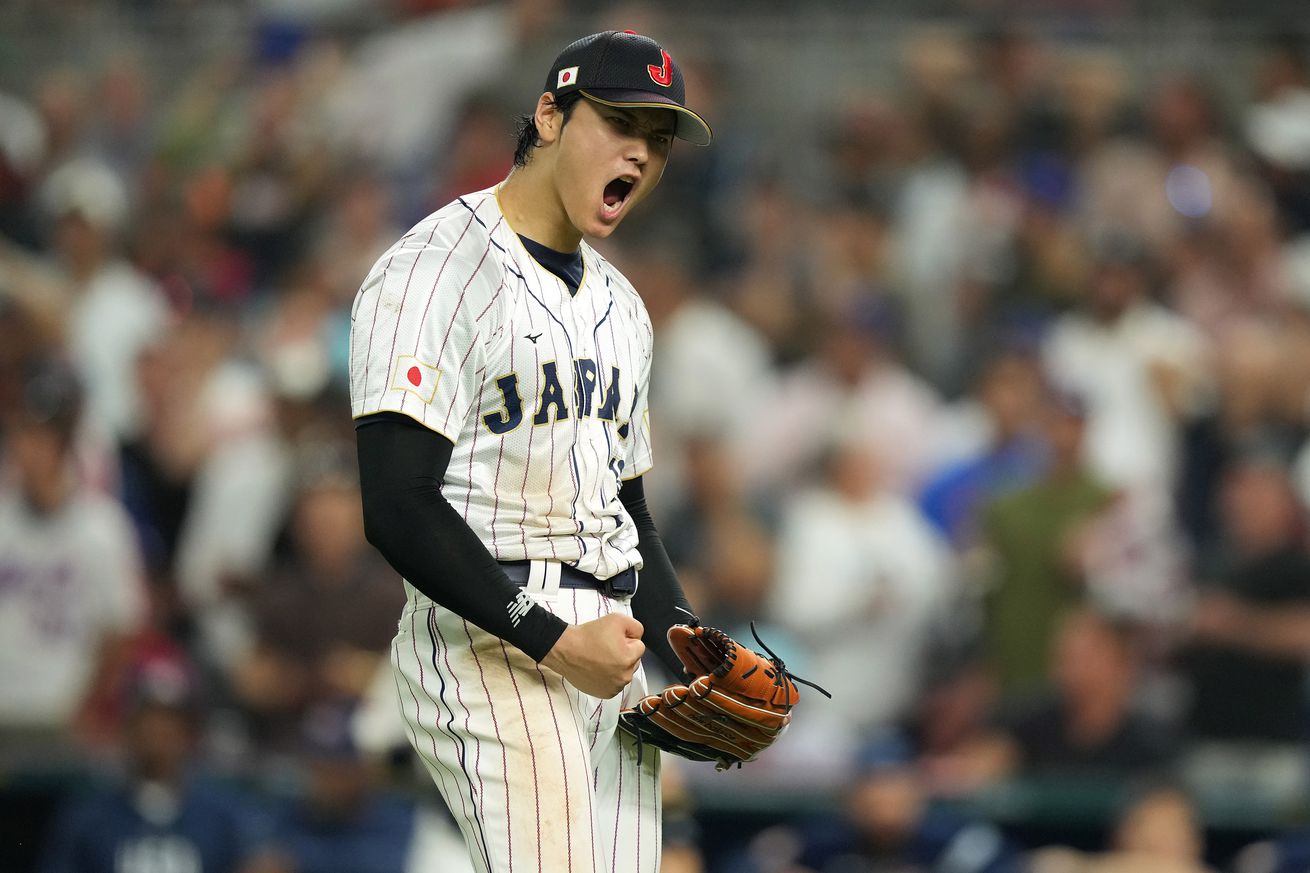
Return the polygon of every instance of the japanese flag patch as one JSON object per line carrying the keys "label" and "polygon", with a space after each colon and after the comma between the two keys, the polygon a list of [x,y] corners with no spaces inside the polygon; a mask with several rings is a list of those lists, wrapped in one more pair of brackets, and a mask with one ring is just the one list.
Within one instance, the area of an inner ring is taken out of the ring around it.
{"label": "japanese flag patch", "polygon": [[557,88],[562,88],[576,83],[578,76],[579,67],[574,66],[562,69],[558,72]]}
{"label": "japanese flag patch", "polygon": [[410,355],[399,355],[393,369],[392,388],[411,392],[416,395],[426,404],[431,404],[435,394],[440,372],[437,368],[427,364]]}

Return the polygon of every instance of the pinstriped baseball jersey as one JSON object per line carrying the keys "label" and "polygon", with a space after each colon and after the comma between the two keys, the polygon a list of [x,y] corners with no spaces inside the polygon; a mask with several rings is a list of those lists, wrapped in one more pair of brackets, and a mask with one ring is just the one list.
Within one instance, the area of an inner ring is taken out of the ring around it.
{"label": "pinstriped baseball jersey", "polygon": [[628,281],[585,242],[580,248],[586,271],[576,295],[531,257],[502,214],[493,188],[460,198],[420,222],[380,258],[358,292],[351,316],[351,399],[354,418],[382,411],[403,413],[448,438],[455,446],[441,491],[498,560],[546,559],[569,563],[602,579],[641,563],[635,527],[617,496],[621,481],[642,475],[652,464],[646,403],[653,333],[644,305]]}

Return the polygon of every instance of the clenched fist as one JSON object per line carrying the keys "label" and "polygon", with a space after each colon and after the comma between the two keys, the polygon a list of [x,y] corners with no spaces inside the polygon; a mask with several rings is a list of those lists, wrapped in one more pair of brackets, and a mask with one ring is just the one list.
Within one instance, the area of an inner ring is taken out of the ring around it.
{"label": "clenched fist", "polygon": [[541,663],[555,671],[582,692],[597,698],[610,698],[618,695],[631,680],[645,651],[642,641],[643,626],[635,618],[615,613],[578,625],[569,625]]}

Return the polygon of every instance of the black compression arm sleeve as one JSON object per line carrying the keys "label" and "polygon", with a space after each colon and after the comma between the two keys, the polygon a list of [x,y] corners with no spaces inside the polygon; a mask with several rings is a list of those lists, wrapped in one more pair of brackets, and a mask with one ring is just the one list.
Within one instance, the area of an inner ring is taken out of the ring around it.
{"label": "black compression arm sleeve", "polygon": [[692,616],[692,609],[680,585],[645,500],[642,478],[638,477],[624,482],[620,488],[619,497],[635,524],[639,537],[639,550],[643,559],[638,588],[632,600],[633,615],[644,626],[643,642],[660,660],[676,679],[684,676],[682,664],[667,641],[667,631],[673,624],[686,623]]}
{"label": "black compression arm sleeve", "polygon": [[540,661],[545,657],[568,625],[540,605],[535,605],[515,623],[512,618],[521,589],[512,583],[460,514],[447,502],[440,489],[453,449],[451,441],[398,413],[379,413],[358,420],[356,431],[366,537],[401,575],[426,596]]}

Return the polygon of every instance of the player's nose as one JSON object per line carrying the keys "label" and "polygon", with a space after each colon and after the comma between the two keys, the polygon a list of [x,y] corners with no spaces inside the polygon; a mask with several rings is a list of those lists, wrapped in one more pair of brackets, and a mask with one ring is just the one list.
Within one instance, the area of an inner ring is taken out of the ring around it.
{"label": "player's nose", "polygon": [[643,166],[647,163],[649,156],[649,144],[644,136],[629,137],[625,147],[625,158],[626,160],[639,166]]}

